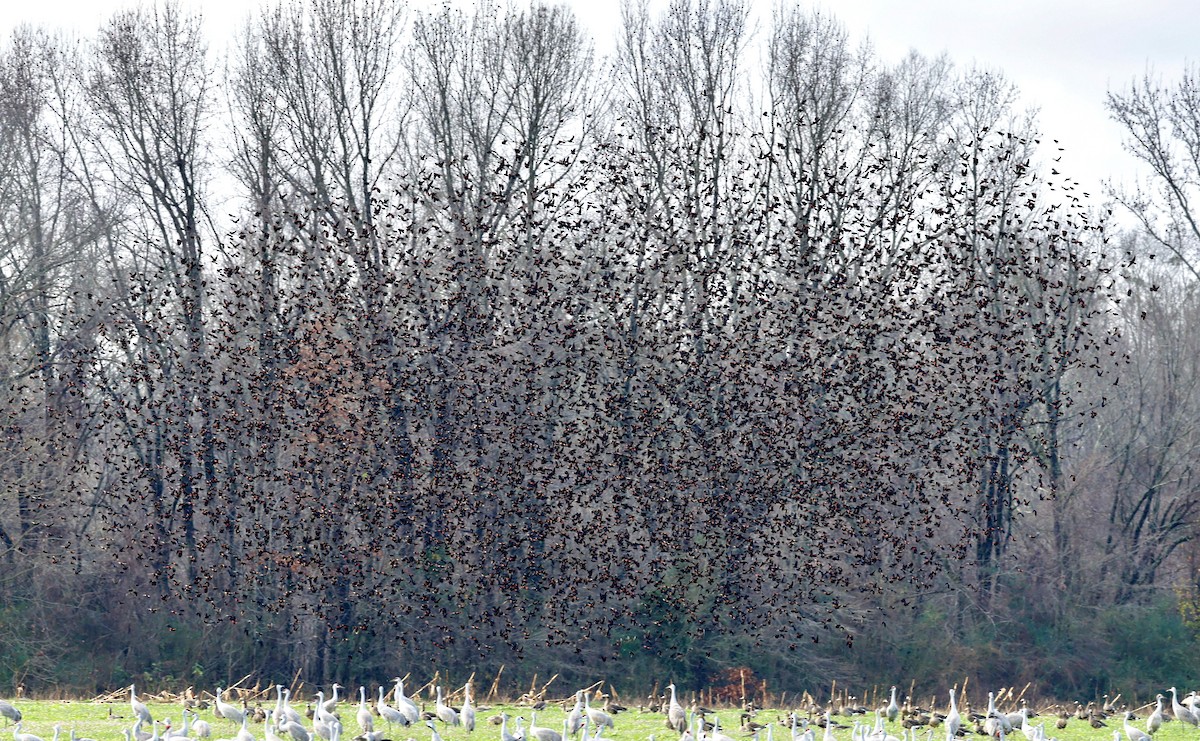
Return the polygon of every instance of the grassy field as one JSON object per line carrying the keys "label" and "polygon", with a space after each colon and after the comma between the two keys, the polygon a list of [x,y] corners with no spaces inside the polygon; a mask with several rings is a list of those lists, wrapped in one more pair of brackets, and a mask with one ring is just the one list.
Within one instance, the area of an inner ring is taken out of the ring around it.
{"label": "grassy field", "polygon": [[[99,741],[116,741],[123,738],[122,730],[132,726],[132,714],[128,703],[99,703],[83,701],[18,701],[14,703],[23,714],[22,732],[32,733],[48,741],[53,738],[55,725],[60,724],[62,741],[66,741],[72,728],[78,736],[95,738]],[[604,737],[613,741],[645,741],[652,733],[658,741],[673,741],[676,735],[665,728],[665,715],[640,712],[634,709],[617,716],[615,730],[606,730]],[[476,731],[471,735],[459,727],[444,728],[439,722],[438,731],[444,741],[499,740],[499,726],[487,722],[493,716],[505,711],[513,718],[521,715],[528,721],[531,716],[528,706],[478,706]],[[1084,720],[1072,719],[1064,730],[1055,729],[1056,716],[1039,716],[1034,722],[1045,722],[1048,735],[1063,741],[1113,741],[1113,731],[1123,728],[1120,716],[1109,717],[1107,728],[1094,729]],[[1155,741],[1200,741],[1200,730],[1177,722],[1167,722],[1155,737]],[[784,725],[784,712],[769,709],[758,711],[754,720],[760,724],[774,723],[774,741],[786,741],[789,731]],[[429,741],[432,735],[425,726],[397,727],[385,736],[393,741]],[[200,716],[212,725],[213,738],[234,738],[238,729],[232,722],[215,718],[210,710],[200,710]],[[736,739],[753,737],[740,730],[739,710],[719,710],[722,731]],[[349,741],[360,732],[354,720],[356,703],[339,705],[338,711],[345,726],[343,741]],[[560,730],[566,712],[555,705],[537,713],[538,725]],[[155,720],[170,719],[177,727],[180,722],[180,705],[147,703]],[[247,726],[256,739],[264,739],[263,724],[252,722]],[[904,729],[897,723],[888,723],[889,734],[902,738]],[[834,732],[839,741],[850,741],[851,731],[847,729]],[[934,741],[944,741],[944,732],[937,728],[933,734]],[[1135,725],[1144,729],[1146,711],[1142,711]],[[0,741],[4,741],[12,728],[0,728]],[[1018,731],[1010,737],[1014,741],[1026,741]],[[387,729],[386,724],[376,717],[376,729]],[[985,737],[970,734],[964,739],[984,741]],[[836,720],[849,726],[853,720],[834,716]],[[925,741],[928,732],[918,731],[918,741]],[[306,706],[302,703],[292,703],[300,711]],[[817,728],[817,740],[822,739],[822,730]],[[759,741],[767,741],[763,730]],[[272,703],[263,703],[264,708],[274,707]]]}

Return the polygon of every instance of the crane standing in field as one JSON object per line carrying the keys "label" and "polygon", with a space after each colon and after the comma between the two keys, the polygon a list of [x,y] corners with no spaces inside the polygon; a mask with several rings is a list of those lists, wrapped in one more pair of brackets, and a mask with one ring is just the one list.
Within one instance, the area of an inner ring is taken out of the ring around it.
{"label": "crane standing in field", "polygon": [[668,687],[670,694],[667,713],[668,719],[668,725],[677,732],[681,734],[685,733],[688,729],[688,724],[686,714],[682,705],[678,702],[676,692],[676,687],[672,682]]}
{"label": "crane standing in field", "polygon": [[6,720],[6,727],[10,722],[19,723],[22,719],[22,713],[13,705],[6,701],[0,699],[0,715],[4,716]]}

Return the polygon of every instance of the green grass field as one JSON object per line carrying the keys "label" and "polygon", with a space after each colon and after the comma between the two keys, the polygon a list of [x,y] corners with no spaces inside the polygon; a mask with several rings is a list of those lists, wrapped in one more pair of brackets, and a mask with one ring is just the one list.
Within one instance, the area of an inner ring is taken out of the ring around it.
{"label": "green grass field", "polygon": [[[128,703],[101,703],[82,701],[17,701],[13,703],[23,713],[22,732],[35,734],[46,741],[51,741],[56,723],[61,726],[61,740],[66,741],[72,728],[80,737],[91,737],[101,741],[116,741],[123,738],[122,731],[132,726],[132,714]],[[603,737],[615,741],[645,741],[652,733],[658,741],[673,741],[675,734],[665,728],[665,715],[639,712],[635,709],[616,716],[616,730],[606,730]],[[498,740],[500,727],[487,722],[493,716],[505,711],[513,718],[521,715],[528,721],[531,716],[529,707],[481,705],[477,709],[476,731],[471,735],[460,727],[447,728],[438,723],[438,731],[445,741]],[[1113,741],[1113,731],[1123,728],[1120,716],[1109,717],[1107,728],[1094,729],[1086,721],[1074,719],[1063,730],[1055,729],[1056,716],[1046,715],[1033,719],[1034,723],[1045,721],[1048,735],[1063,741]],[[1200,741],[1200,730],[1177,722],[1168,722],[1154,737],[1155,741]],[[788,741],[789,730],[783,725],[784,712],[769,709],[757,712],[754,720],[760,724],[775,723],[773,731],[775,741]],[[393,741],[429,741],[432,735],[425,726],[396,727],[385,736]],[[213,739],[234,737],[239,729],[232,722],[215,718],[210,710],[200,710],[200,717],[211,724]],[[727,709],[719,712],[723,732],[736,739],[753,737],[740,731],[739,710]],[[349,741],[360,732],[354,719],[357,703],[346,703],[337,707],[345,728],[342,741]],[[177,727],[180,722],[180,706],[176,704],[147,703],[155,720],[170,719]],[[566,712],[556,705],[537,713],[538,725],[560,730]],[[264,739],[263,724],[250,722],[247,729],[258,739]],[[902,738],[904,729],[897,723],[888,723],[889,734]],[[851,741],[849,729],[836,731],[837,741]],[[13,727],[11,723],[7,728],[0,728],[0,741],[6,741]],[[933,741],[944,741],[944,731],[934,729]],[[1144,729],[1146,711],[1133,724]],[[969,734],[964,741],[984,741],[985,737]],[[1018,731],[1009,737],[1014,741],[1026,741]],[[386,724],[376,717],[376,729],[387,729]],[[851,725],[851,718],[835,717],[841,723]],[[925,741],[926,731],[918,731],[918,741]],[[293,706],[302,711],[306,704],[294,701]],[[275,703],[264,702],[262,707],[270,709]],[[817,740],[822,739],[822,730],[817,728]],[[764,730],[759,741],[767,741]],[[510,721],[510,731],[516,730]]]}

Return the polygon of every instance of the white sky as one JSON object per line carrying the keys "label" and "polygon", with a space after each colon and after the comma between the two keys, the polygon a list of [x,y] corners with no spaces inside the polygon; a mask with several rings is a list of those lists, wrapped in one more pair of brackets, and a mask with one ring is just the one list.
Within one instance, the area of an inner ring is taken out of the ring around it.
{"label": "white sky", "polygon": [[[1120,148],[1121,132],[1105,115],[1103,104],[1108,86],[1119,88],[1144,72],[1148,63],[1167,80],[1177,77],[1200,36],[1200,6],[1190,0],[854,0],[825,0],[821,5],[845,23],[854,39],[869,35],[878,55],[885,61],[897,61],[912,47],[931,57],[945,50],[959,67],[976,64],[1002,70],[1021,90],[1023,103],[1038,108],[1044,135],[1058,139],[1066,149],[1059,169],[1080,181],[1085,189],[1098,196],[1102,178],[1131,182],[1137,170],[1133,159]],[[40,0],[36,2],[0,1],[0,33],[6,34],[19,22],[43,24],[88,35],[113,11],[129,4],[121,0]],[[619,0],[566,0],[596,37],[598,50],[604,51],[617,29]],[[215,48],[222,33],[238,25],[257,0],[185,0],[185,4],[201,8],[209,23]],[[776,0],[749,0],[764,22]],[[430,7],[440,4],[437,0],[410,0],[411,7]],[[668,0],[651,0],[656,7],[665,7]]]}

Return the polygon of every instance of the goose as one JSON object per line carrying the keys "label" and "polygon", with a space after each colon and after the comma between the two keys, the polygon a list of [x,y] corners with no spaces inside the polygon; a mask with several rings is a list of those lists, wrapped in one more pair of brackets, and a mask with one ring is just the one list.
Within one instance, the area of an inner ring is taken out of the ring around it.
{"label": "goose", "polygon": [[535,736],[540,741],[563,741],[561,735],[556,731],[550,728],[540,727],[536,725],[536,711],[531,713],[531,721],[526,736],[531,735]]}
{"label": "goose", "polygon": [[591,708],[589,702],[589,693],[585,691],[583,694],[584,704],[584,712],[593,724],[598,728],[606,726],[610,728],[615,728],[612,716],[602,710]]}
{"label": "goose", "polygon": [[956,690],[952,687],[949,691],[950,699],[950,709],[944,721],[947,729],[947,738],[951,739],[956,737],[961,726],[961,717],[956,702]]}
{"label": "goose", "polygon": [[451,707],[445,704],[443,700],[443,693],[442,689],[439,685],[436,689],[437,696],[435,708],[437,717],[445,724],[449,726],[456,726],[460,724],[459,716],[458,712]]}
{"label": "goose", "polygon": [[900,708],[897,699],[897,688],[892,685],[891,692],[890,701],[885,710],[885,714],[889,722],[895,722],[899,716]]}
{"label": "goose", "polygon": [[130,686],[130,705],[135,717],[139,718],[146,723],[151,723],[152,719],[151,715],[146,705],[137,699],[134,685]]}
{"label": "goose", "polygon": [[407,727],[411,722],[407,715],[396,709],[386,704],[384,687],[380,686],[378,692],[378,699],[376,703],[376,708],[382,718],[391,726],[398,723]]}
{"label": "goose", "polygon": [[0,700],[0,715],[4,716],[6,720],[6,727],[10,722],[19,723],[22,719],[22,713],[13,705],[5,700]]}
{"label": "goose", "polygon": [[395,705],[396,709],[405,715],[408,719],[410,723],[416,723],[420,721],[421,717],[421,713],[420,709],[413,700],[405,696],[403,689],[403,681],[398,677],[393,679],[395,686]]}
{"label": "goose", "polygon": [[1159,693],[1156,697],[1156,709],[1149,716],[1147,720],[1147,732],[1152,735],[1161,727],[1164,719],[1163,714],[1163,696]]}
{"label": "goose", "polygon": [[464,701],[459,714],[460,723],[469,733],[474,731],[475,725],[475,709],[471,703],[470,690],[470,682],[464,686]]}
{"label": "goose", "polygon": [[583,705],[581,697],[582,691],[575,692],[575,701],[573,709],[567,714],[567,721],[568,731],[571,736],[577,737],[583,725],[583,712],[582,714]]}
{"label": "goose", "polygon": [[676,686],[672,683],[667,686],[670,691],[670,697],[668,705],[668,713],[667,726],[681,734],[685,733],[688,729],[688,722],[684,709],[677,699],[676,692]]}
{"label": "goose", "polygon": [[365,734],[374,731],[373,722],[373,716],[366,702],[366,691],[364,686],[360,686],[360,702],[356,714],[356,720],[360,728]]}
{"label": "goose", "polygon": [[223,701],[221,696],[223,691],[219,686],[216,691],[215,702],[215,715],[229,720],[235,724],[240,724],[245,718],[245,713],[240,709]]}
{"label": "goose", "polygon": [[[1151,741],[1150,734],[1142,730],[1131,725],[1132,712],[1127,711],[1123,713],[1124,725],[1124,731],[1129,741]],[[1114,731],[1115,737],[1119,741],[1120,735],[1120,731]]]}

